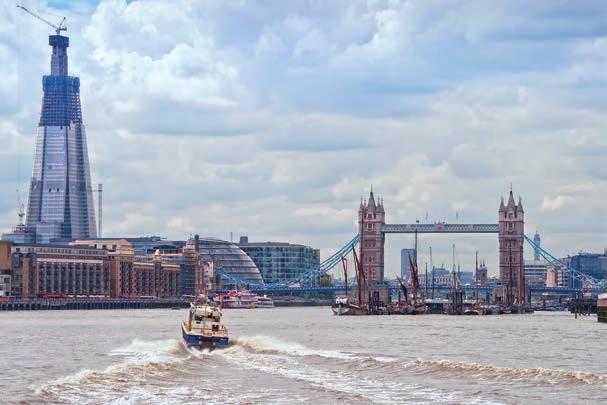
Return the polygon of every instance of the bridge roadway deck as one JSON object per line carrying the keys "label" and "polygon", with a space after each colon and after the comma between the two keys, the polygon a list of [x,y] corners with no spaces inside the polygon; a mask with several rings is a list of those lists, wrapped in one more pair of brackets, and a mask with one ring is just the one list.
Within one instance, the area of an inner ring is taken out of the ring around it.
{"label": "bridge roadway deck", "polygon": [[490,233],[499,233],[499,224],[452,224],[442,223],[427,224],[384,224],[381,228],[381,233],[402,233],[406,234],[421,233],[481,233],[485,234]]}

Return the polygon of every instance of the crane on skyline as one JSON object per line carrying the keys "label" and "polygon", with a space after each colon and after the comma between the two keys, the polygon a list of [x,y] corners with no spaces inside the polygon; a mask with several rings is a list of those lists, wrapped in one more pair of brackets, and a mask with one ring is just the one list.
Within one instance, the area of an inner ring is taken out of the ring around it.
{"label": "crane on skyline", "polygon": [[56,34],[59,35],[61,34],[61,31],[67,31],[67,27],[65,24],[66,17],[62,17],[58,24],[54,24],[44,18],[21,5],[17,5],[17,8],[19,8],[41,21],[55,29]]}

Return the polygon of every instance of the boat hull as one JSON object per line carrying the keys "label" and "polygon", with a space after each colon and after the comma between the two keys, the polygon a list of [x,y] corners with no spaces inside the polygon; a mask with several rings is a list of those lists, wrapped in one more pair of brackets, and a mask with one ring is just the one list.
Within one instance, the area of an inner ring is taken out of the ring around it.
{"label": "boat hull", "polygon": [[228,345],[229,341],[228,337],[206,335],[187,331],[184,325],[182,325],[182,336],[185,343],[187,347],[206,348],[211,349],[225,347]]}
{"label": "boat hull", "polygon": [[359,307],[353,305],[347,304],[343,304],[333,304],[332,309],[333,313],[338,316],[353,315],[368,315],[367,311]]}

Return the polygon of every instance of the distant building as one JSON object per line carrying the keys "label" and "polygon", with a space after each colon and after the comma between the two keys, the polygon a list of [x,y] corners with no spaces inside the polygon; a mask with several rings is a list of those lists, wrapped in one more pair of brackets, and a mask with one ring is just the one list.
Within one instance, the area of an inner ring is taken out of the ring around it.
{"label": "distant building", "polygon": [[406,282],[410,280],[411,274],[411,268],[409,258],[410,256],[412,262],[415,263],[416,257],[416,253],[415,249],[401,248],[400,275],[402,280]]}
{"label": "distant building", "polygon": [[38,298],[46,296],[59,294],[66,295],[100,296],[105,297],[118,296],[111,293],[111,261],[107,251],[87,246],[76,246],[53,244],[19,244],[12,247],[12,290],[11,295],[21,298]]}
{"label": "distant building", "polygon": [[[435,286],[450,287],[454,286],[454,276],[453,272],[443,267],[435,267],[433,271],[428,271],[428,288],[431,288],[433,280]],[[473,285],[475,281],[473,271],[456,271],[455,276],[458,280],[460,285]],[[425,272],[419,273],[420,288],[424,288],[426,283]]]}
{"label": "distant building", "polygon": [[478,272],[477,277],[479,285],[483,286],[487,284],[488,276],[488,270],[486,266],[486,264],[484,260],[482,260],[478,268]]}
{"label": "distant building", "polygon": [[38,298],[51,295],[120,298],[154,297],[161,298],[177,298],[185,295],[196,296],[207,292],[212,288],[213,272],[213,265],[202,260],[196,248],[196,239],[190,239],[175,250],[167,250],[161,253],[161,249],[141,254],[136,252],[131,243],[126,239],[104,239],[72,241],[68,244],[15,244],[11,242],[0,242],[0,268],[3,264],[1,257],[7,256],[3,253],[6,246],[10,246],[10,255],[11,295],[20,298]]}
{"label": "distant building", "polygon": [[539,262],[541,259],[540,250],[537,248],[541,247],[541,239],[539,234],[536,230],[536,232],[533,239],[534,244],[538,247],[534,248],[534,261]]}
{"label": "distant building", "polygon": [[547,274],[548,262],[540,260],[525,260],[524,269],[525,279],[528,287],[545,287],[547,282]]}
{"label": "distant building", "polygon": [[473,271],[462,271],[458,273],[460,285],[473,285],[475,282],[475,276]]}
{"label": "distant building", "polygon": [[[428,272],[428,287],[431,288],[433,282],[435,286],[451,286],[453,282],[452,272],[448,270],[443,267],[436,267]],[[425,279],[425,272],[419,275],[420,286],[425,287],[426,280]]]}
{"label": "distant building", "polygon": [[11,282],[11,271],[7,269],[3,269],[5,270],[0,270],[0,297],[10,295],[11,287],[12,283]]}
{"label": "distant building", "polygon": [[[51,63],[51,74],[43,77],[43,97],[35,149],[33,171],[31,179],[27,209],[26,232],[35,235],[35,242],[46,243],[56,239],[70,239],[96,237],[96,225],[85,130],[82,118],[80,99],[80,81],[78,77],[68,75],[68,62],[67,49],[69,45],[69,38],[61,35],[50,35],[48,44],[52,46]],[[31,242],[27,237],[18,242]]]}
{"label": "distant building", "polygon": [[[570,267],[584,274],[599,280],[603,280],[607,278],[607,251],[602,253],[593,253],[581,252],[575,255],[560,260],[565,263]],[[577,288],[582,287],[581,282],[575,279],[567,272],[559,271],[557,275],[557,285],[565,287],[573,287]]]}
{"label": "distant building", "polygon": [[0,241],[0,296],[5,296],[10,294],[11,288],[11,248],[13,243],[6,241]]}
{"label": "distant building", "polygon": [[[125,260],[122,267],[127,279],[131,278],[133,271],[137,279],[144,277],[144,287],[123,283],[120,290],[122,295],[144,295],[143,290],[149,292],[152,296],[165,293],[166,288],[173,290],[180,296],[197,296],[213,289],[214,267],[212,263],[203,259],[197,246],[200,238],[196,235],[186,241],[169,242],[158,237],[147,237],[116,239],[106,238],[74,241],[75,244],[84,244],[113,252]],[[161,280],[162,275],[157,272],[165,268],[174,272],[168,275],[168,286]],[[146,283],[150,282],[154,285],[154,280],[160,284],[151,289],[147,287]],[[147,279],[151,277],[151,282]]]}
{"label": "distant building", "polygon": [[19,221],[17,226],[9,233],[3,233],[0,238],[0,240],[5,241],[11,241],[17,243],[35,243],[35,234],[29,231],[23,221],[24,212],[23,214],[22,210],[19,214]]}
{"label": "distant building", "polygon": [[216,275],[215,284],[218,289],[230,289],[249,288],[252,286],[264,286],[264,281],[260,271],[254,261],[239,247],[234,243],[214,238],[200,238],[200,255],[205,260],[213,263]]}
{"label": "distant building", "polygon": [[605,279],[607,276],[607,253],[587,253],[582,252],[570,257],[568,261],[569,266],[576,270],[580,271],[582,273],[597,279]]}
{"label": "distant building", "polygon": [[248,237],[242,236],[238,245],[253,261],[261,273],[263,279],[266,284],[272,284],[286,281],[294,279],[311,270],[319,268],[320,264],[320,251],[311,247],[303,245],[280,242],[249,242]]}
{"label": "distant building", "polygon": [[[232,289],[263,285],[263,281],[260,271],[248,255],[234,243],[214,238],[203,237],[198,239],[199,249],[198,253],[201,260],[200,266],[204,266],[204,272],[213,274],[212,286],[205,289]],[[195,246],[195,242],[168,240],[159,236],[144,237],[124,238],[132,249],[135,255],[140,257],[158,254],[166,259],[170,258],[178,262],[182,270],[180,277],[184,295],[194,295],[188,286],[201,284],[200,275],[196,276],[191,267],[196,261],[191,251]],[[97,245],[102,248],[113,248],[115,244],[111,238],[94,239]],[[199,290],[200,286],[194,289]],[[208,279],[205,283],[209,283]]]}
{"label": "distant building", "polygon": [[558,270],[552,264],[548,264],[546,270],[546,279],[545,286],[548,287],[557,287],[558,285]]}

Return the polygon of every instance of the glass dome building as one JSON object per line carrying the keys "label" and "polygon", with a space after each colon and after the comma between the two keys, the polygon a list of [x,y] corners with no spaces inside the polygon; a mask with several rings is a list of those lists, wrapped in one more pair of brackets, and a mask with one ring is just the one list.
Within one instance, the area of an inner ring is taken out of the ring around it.
{"label": "glass dome building", "polygon": [[262,276],[258,268],[251,258],[241,249],[234,243],[214,238],[200,238],[200,255],[204,260],[213,262],[215,267],[216,272],[221,271],[229,274],[235,278],[244,281],[237,284],[235,281],[221,277],[218,284],[219,289],[233,289],[246,287],[245,283],[249,283],[256,286],[265,285]]}

